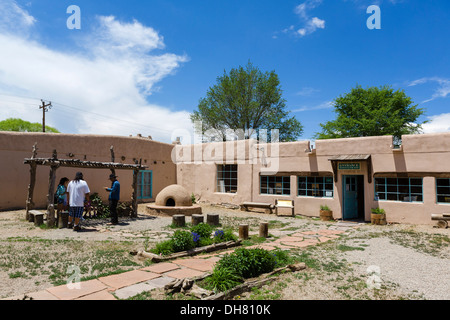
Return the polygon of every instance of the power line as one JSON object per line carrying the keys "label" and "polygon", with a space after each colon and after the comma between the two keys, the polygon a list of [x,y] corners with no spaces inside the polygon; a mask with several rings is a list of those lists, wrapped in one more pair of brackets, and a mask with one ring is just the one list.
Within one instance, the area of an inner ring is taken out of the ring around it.
{"label": "power line", "polygon": [[[80,111],[86,114],[87,113],[97,118],[95,119],[108,119],[112,120],[117,123],[119,123],[123,126],[134,129],[136,128],[136,126],[140,127],[143,129],[148,129],[158,131],[164,133],[172,133],[172,131],[163,129],[148,125],[146,125],[132,121],[117,118],[107,115],[94,112],[71,106],[61,103],[53,101],[49,103],[47,107],[58,106],[64,108]],[[44,106],[44,99],[39,99],[31,97],[17,95],[5,94],[0,93],[0,96],[5,96],[24,99],[35,100],[41,100]],[[45,112],[48,112],[48,108],[47,110],[41,106],[38,108],[43,109],[43,125],[45,122]],[[35,104],[31,104],[11,101],[10,102],[24,105],[35,106]],[[54,111],[63,111],[58,108]],[[8,101],[2,99],[3,101],[8,102]]]}

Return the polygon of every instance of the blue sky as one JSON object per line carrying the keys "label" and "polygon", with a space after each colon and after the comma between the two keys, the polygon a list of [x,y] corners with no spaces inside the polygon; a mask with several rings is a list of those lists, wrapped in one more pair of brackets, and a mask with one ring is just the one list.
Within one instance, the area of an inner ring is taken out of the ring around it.
{"label": "blue sky", "polygon": [[[421,120],[433,120],[425,126],[425,133],[450,131],[450,2],[445,0],[428,1],[412,0],[308,0],[174,1],[167,0],[149,1],[98,1],[0,0],[0,41],[4,49],[0,54],[0,118],[20,117],[29,121],[40,122],[42,115],[38,107],[41,98],[52,101],[53,107],[46,115],[47,123],[66,133],[115,134],[126,135],[139,133],[166,142],[183,132],[192,130],[188,115],[222,73],[249,61],[264,71],[274,70],[279,76],[288,108],[304,124],[304,134],[299,140],[309,139],[320,130],[319,124],[335,118],[332,106],[333,99],[348,92],[357,84],[368,86],[392,85],[396,89],[404,89],[417,105],[426,109],[426,115]],[[381,8],[381,30],[369,30],[366,25],[368,7],[375,4]],[[65,23],[70,16],[65,10],[71,5],[77,5],[81,10],[81,30],[69,30]]]}

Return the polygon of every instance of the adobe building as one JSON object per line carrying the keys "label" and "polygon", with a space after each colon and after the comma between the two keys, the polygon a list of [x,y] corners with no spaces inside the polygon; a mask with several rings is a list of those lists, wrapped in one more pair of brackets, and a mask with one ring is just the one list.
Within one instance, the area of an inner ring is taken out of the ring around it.
{"label": "adobe building", "polygon": [[[26,204],[28,186],[30,182],[30,166],[23,163],[25,158],[31,158],[33,145],[37,143],[37,158],[51,158],[54,149],[59,159],[77,159],[83,161],[111,162],[111,146],[114,147],[115,163],[130,164],[141,163],[148,168],[139,172],[138,180],[137,198],[139,202],[148,202],[153,201],[158,193],[167,186],[176,183],[176,166],[171,160],[171,152],[173,145],[154,141],[149,138],[70,134],[34,133],[0,132],[0,170],[1,174],[0,183],[0,211],[25,208]],[[74,178],[77,171],[82,171],[92,193],[98,193],[103,200],[107,201],[109,193],[105,191],[103,187],[110,187],[109,170],[101,169],[85,169],[60,167],[56,172],[56,186],[62,177]],[[34,192],[34,197],[35,208],[46,208],[49,185],[49,166],[37,166],[36,181]],[[130,201],[132,192],[133,170],[115,170],[121,185],[121,201]]]}
{"label": "adobe building", "polygon": [[440,134],[406,135],[402,137],[402,146],[394,147],[392,136],[354,138],[316,141],[316,147],[312,149],[309,141],[272,144],[259,144],[254,140],[239,141],[188,146],[176,146],[174,150],[177,167],[177,183],[192,191],[200,200],[215,203],[230,203],[239,205],[246,201],[250,202],[275,204],[275,200],[294,200],[295,214],[319,217],[321,205],[326,205],[332,210],[334,219],[369,221],[372,207],[385,209],[388,222],[419,224],[433,224],[431,214],[450,213],[450,132]]}
{"label": "adobe building", "polygon": [[[220,142],[190,145],[176,145],[157,142],[147,138],[111,136],[0,132],[0,211],[25,208],[30,177],[29,166],[24,164],[24,159],[31,156],[33,145],[37,142],[38,158],[50,158],[55,148],[60,158],[107,162],[111,160],[110,147],[114,146],[115,162],[126,164],[139,162],[148,167],[139,173],[138,184],[138,202],[154,202],[157,195],[167,186],[178,184],[195,195],[200,202],[240,204],[244,202],[254,202],[274,204],[278,200],[294,200],[294,214],[318,218],[320,206],[326,205],[332,210],[334,219],[370,221],[371,208],[385,208],[388,222],[419,224],[434,224],[430,214],[450,213],[450,133],[411,135],[402,136],[402,146],[394,148],[392,136],[372,137],[326,140],[317,140],[313,149],[309,141],[267,144],[252,140]],[[106,201],[108,193],[102,188],[110,184],[108,171],[96,169],[82,170],[92,192],[97,192]],[[34,201],[37,208],[46,208],[49,181],[49,167],[39,166],[37,171]],[[132,172],[118,169],[122,201],[129,201],[132,191]],[[77,169],[60,167],[57,172],[56,181],[65,176],[73,180]]]}

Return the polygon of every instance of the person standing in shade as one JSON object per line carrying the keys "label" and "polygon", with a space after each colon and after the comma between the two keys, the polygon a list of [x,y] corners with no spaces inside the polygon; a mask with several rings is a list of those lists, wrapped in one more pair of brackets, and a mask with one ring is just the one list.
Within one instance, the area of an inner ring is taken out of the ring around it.
{"label": "person standing in shade", "polygon": [[108,199],[109,201],[109,206],[111,218],[111,220],[110,224],[113,225],[117,225],[118,221],[117,206],[120,199],[120,184],[115,174],[110,174],[109,179],[112,183],[111,188],[105,187],[106,191],[110,192]]}
{"label": "person standing in shade", "polygon": [[83,175],[81,172],[77,172],[74,180],[70,182],[67,188],[67,200],[69,204],[69,209],[68,228],[73,228],[74,231],[81,231],[80,221],[82,217],[84,209],[84,204],[85,200],[89,202],[89,195],[90,191],[87,183],[83,179]]}

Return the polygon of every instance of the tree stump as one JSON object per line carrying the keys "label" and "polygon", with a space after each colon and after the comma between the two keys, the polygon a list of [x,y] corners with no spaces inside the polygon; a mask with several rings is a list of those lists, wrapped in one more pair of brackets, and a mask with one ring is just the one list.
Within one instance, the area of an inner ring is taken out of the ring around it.
{"label": "tree stump", "polygon": [[204,222],[204,217],[203,215],[195,214],[193,215],[192,216],[192,225],[195,226],[199,224]]}
{"label": "tree stump", "polygon": [[44,215],[43,213],[41,214],[34,214],[34,225],[37,227],[41,226],[44,222]]}
{"label": "tree stump", "polygon": [[219,214],[207,214],[207,224],[211,225],[212,226],[218,226],[219,224]]}
{"label": "tree stump", "polygon": [[185,215],[174,215],[173,218],[173,222],[172,222],[174,226],[179,227],[184,227],[186,223],[185,220]]}
{"label": "tree stump", "polygon": [[63,212],[63,211],[59,213],[58,222],[58,228],[60,229],[67,228],[68,222],[68,216],[69,216],[68,212]]}
{"label": "tree stump", "polygon": [[259,237],[269,238],[268,237],[269,224],[267,223],[262,223],[260,224],[259,233]]}
{"label": "tree stump", "polygon": [[249,235],[249,225],[247,224],[241,224],[239,227],[239,238],[244,240],[248,239]]}

